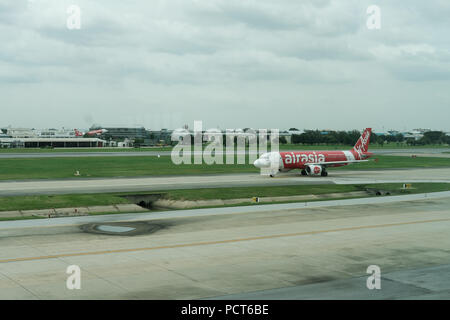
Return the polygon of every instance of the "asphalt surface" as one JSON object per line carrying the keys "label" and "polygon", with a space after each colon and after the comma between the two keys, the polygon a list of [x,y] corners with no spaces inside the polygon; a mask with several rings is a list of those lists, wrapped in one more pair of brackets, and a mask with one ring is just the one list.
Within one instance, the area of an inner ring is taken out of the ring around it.
{"label": "asphalt surface", "polygon": [[135,178],[74,179],[19,181],[0,181],[0,196],[36,195],[45,194],[70,194],[118,192],[158,191],[180,189],[256,186],[278,186],[324,184],[355,184],[390,183],[450,182],[450,168],[428,169],[419,168],[419,169],[385,170],[374,170],[370,171],[356,170],[341,170],[337,171],[329,170],[329,177],[316,177],[300,176],[298,171],[279,174],[274,178],[257,174],[232,174],[188,176],[141,177]]}
{"label": "asphalt surface", "polygon": [[137,221],[154,221],[162,219],[187,218],[212,216],[221,215],[231,215],[243,213],[262,212],[274,212],[287,210],[300,209],[325,208],[342,206],[365,205],[372,205],[420,200],[429,200],[446,198],[450,198],[450,191],[445,191],[426,194],[415,194],[394,196],[374,197],[352,199],[317,201],[296,203],[272,204],[253,206],[223,207],[216,208],[179,210],[155,212],[128,213],[109,215],[80,216],[49,219],[34,219],[10,221],[4,221],[0,222],[0,230],[23,228],[45,227],[68,226],[73,226],[91,223],[124,222]]}
{"label": "asphalt surface", "polygon": [[341,300],[349,300],[353,299],[362,300],[401,299],[408,300],[427,300],[450,299],[450,264],[444,264],[435,266],[389,272],[381,275],[381,285],[380,289],[368,290],[366,284],[368,275],[350,278],[282,288],[222,296],[210,298],[210,300],[310,300],[319,300],[323,299],[330,300],[336,299]]}
{"label": "asphalt surface", "polygon": [[[450,227],[450,192],[436,194],[420,195],[349,200],[337,203],[333,201],[314,203],[315,207],[300,207],[296,204],[192,210],[140,214],[51,219],[0,223],[0,299],[237,299],[450,299],[450,263],[448,231]],[[98,234],[87,232],[81,226],[95,222],[107,229],[133,228],[133,223],[158,227],[134,236]],[[366,285],[369,265],[378,265],[381,271],[381,289],[369,290]],[[68,276],[67,267],[77,265],[81,271],[81,290],[71,290],[66,287]]]}

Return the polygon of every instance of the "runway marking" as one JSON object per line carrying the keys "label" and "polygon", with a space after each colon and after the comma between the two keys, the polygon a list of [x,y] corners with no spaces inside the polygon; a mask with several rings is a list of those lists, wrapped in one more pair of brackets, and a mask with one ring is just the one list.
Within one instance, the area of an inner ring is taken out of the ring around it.
{"label": "runway marking", "polygon": [[310,231],[305,232],[281,234],[243,238],[223,240],[199,242],[149,247],[138,248],[118,249],[97,251],[85,252],[71,253],[43,256],[15,258],[0,260],[0,263],[5,263],[29,261],[53,259],[59,258],[92,255],[97,255],[115,253],[121,253],[167,249],[200,246],[220,244],[225,244],[249,241],[271,239],[289,237],[320,234],[336,232],[360,230],[365,229],[372,229],[407,225],[440,222],[446,222],[450,221],[450,217],[445,219],[422,220],[418,221],[405,222],[386,224],[350,227],[334,229]]}

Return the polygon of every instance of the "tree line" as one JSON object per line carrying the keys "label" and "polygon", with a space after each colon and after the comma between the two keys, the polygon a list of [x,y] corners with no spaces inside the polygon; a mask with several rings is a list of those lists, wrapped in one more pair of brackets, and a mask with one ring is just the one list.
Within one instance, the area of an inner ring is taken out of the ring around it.
{"label": "tree line", "polygon": [[[359,138],[361,134],[358,130],[348,131],[329,131],[325,134],[318,130],[306,130],[304,133],[292,135],[291,143],[296,144],[306,144],[310,145],[325,144],[329,144],[354,145]],[[429,131],[424,133],[423,137],[417,140],[411,137],[405,138],[403,134],[391,135],[378,135],[373,132],[369,141],[373,144],[377,144],[382,145],[386,143],[405,143],[412,146],[420,145],[439,144],[450,144],[450,136],[441,131]],[[280,139],[280,143],[287,143],[286,139]]]}

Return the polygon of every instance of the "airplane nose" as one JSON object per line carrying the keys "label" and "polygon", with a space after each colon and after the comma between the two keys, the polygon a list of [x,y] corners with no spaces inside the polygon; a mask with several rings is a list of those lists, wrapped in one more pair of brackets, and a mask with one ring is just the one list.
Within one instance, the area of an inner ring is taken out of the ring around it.
{"label": "airplane nose", "polygon": [[262,159],[258,159],[253,163],[255,167],[260,168],[262,168],[270,166],[270,163],[268,161],[260,160]]}

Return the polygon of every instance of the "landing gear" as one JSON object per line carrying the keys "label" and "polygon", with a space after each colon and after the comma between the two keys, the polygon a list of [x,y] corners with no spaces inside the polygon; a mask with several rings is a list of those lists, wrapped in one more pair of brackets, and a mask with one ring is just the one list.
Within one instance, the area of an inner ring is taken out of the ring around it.
{"label": "landing gear", "polygon": [[[314,169],[314,173],[310,166],[308,166],[304,169],[301,170],[301,175],[304,176],[310,175],[313,176],[318,176],[320,171],[320,175],[323,177],[329,176],[328,175],[328,174],[324,167],[320,168],[320,167],[316,165]],[[320,170],[321,168],[321,172]]]}

